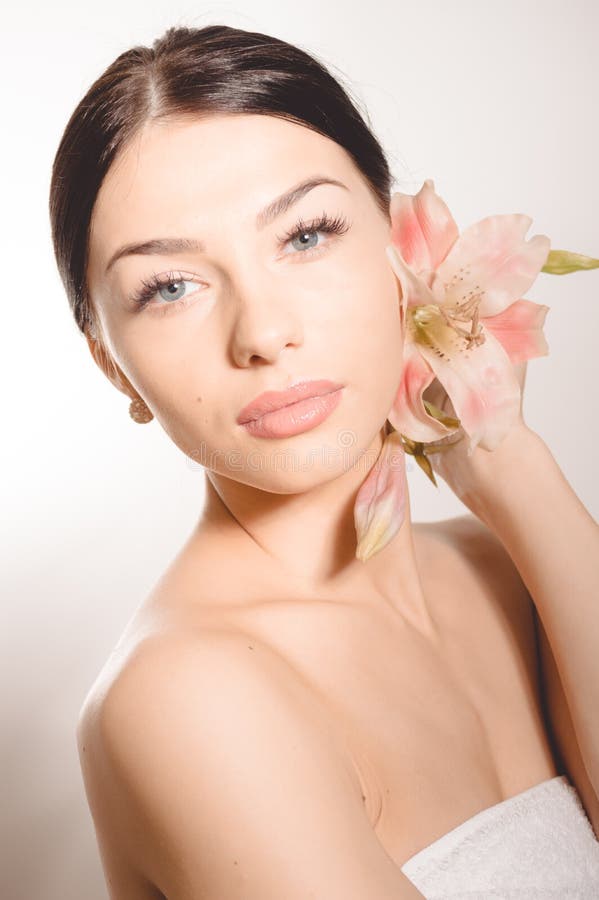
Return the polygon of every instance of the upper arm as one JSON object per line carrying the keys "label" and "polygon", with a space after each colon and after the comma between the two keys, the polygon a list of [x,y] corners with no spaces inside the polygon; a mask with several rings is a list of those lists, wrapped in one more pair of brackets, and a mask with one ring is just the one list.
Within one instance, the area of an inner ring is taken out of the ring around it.
{"label": "upper arm", "polygon": [[595,832],[599,839],[599,801],[587,773],[577,739],[572,719],[559,672],[548,638],[538,613],[533,606],[541,675],[543,698],[551,738],[560,761],[570,780],[576,787]]}
{"label": "upper arm", "polygon": [[151,898],[164,899],[162,894],[144,873],[145,842],[142,828],[134,817],[119,783],[109,765],[102,733],[103,710],[95,694],[90,692],[81,711],[77,727],[77,743],[82,773],[89,807],[91,812],[109,897],[114,900],[147,900]]}
{"label": "upper arm", "polygon": [[239,900],[389,900],[422,896],[385,852],[366,817],[358,781],[348,759],[336,743],[304,682],[271,650],[254,640],[221,634],[210,639],[157,647],[139,657],[104,700],[99,729],[102,746],[102,777],[120,798],[127,824],[128,851],[169,900],[191,900],[197,898]]}

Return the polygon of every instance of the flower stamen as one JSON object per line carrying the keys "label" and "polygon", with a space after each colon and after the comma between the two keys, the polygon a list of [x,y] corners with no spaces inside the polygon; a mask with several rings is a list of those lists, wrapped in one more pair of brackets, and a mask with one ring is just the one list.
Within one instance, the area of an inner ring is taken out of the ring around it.
{"label": "flower stamen", "polygon": [[[448,308],[442,306],[438,307],[447,325],[466,341],[466,349],[483,344],[486,340],[479,319],[479,307],[485,291],[479,291],[460,303]],[[456,322],[470,322],[470,331],[461,327]]]}

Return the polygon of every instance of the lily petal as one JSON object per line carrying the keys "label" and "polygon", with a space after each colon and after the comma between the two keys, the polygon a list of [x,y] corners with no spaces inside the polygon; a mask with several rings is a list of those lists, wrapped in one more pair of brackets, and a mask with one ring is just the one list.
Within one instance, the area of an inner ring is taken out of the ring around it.
{"label": "lily petal", "polygon": [[424,336],[419,343],[419,349],[447,393],[462,427],[469,438],[469,456],[477,445],[489,450],[495,449],[519,416],[521,403],[521,389],[508,354],[499,341],[480,322],[480,330],[485,339],[483,343],[466,349],[464,340],[452,328],[445,324],[440,316],[425,329]]}
{"label": "lily petal", "polygon": [[486,329],[491,332],[504,348],[513,364],[549,354],[547,341],[542,329],[549,307],[525,299],[521,299],[514,302],[502,312],[494,316],[484,318],[483,323]]}
{"label": "lily petal", "polygon": [[426,442],[435,441],[451,433],[456,429],[446,427],[441,421],[428,413],[423,403],[422,394],[435,377],[435,373],[422,355],[418,344],[411,340],[406,340],[404,344],[404,353],[400,384],[395,396],[392,407],[387,416],[388,420],[396,431],[408,437],[413,441]]}
{"label": "lily petal", "polygon": [[354,507],[354,521],[357,537],[356,558],[364,562],[385,547],[399,530],[404,520],[406,503],[405,462],[405,455],[398,432],[392,431],[385,438],[379,457],[358,491]]}
{"label": "lily petal", "polygon": [[488,216],[462,232],[437,270],[446,285],[447,304],[452,306],[465,301],[474,295],[483,295],[478,309],[480,317],[493,316],[502,311],[527,291],[546,262],[550,249],[550,239],[544,235],[536,235],[527,242],[524,237],[532,222],[531,217],[522,214]]}
{"label": "lily petal", "polygon": [[423,269],[436,269],[458,237],[458,228],[446,204],[435,192],[432,179],[427,179],[420,190],[414,195],[397,192],[392,195],[390,206],[392,225],[391,239],[407,263],[417,272]]}
{"label": "lily petal", "polygon": [[407,308],[423,305],[435,304],[439,305],[444,302],[444,287],[442,281],[434,271],[425,269],[426,279],[416,273],[407,265],[394,245],[389,245],[384,249],[393,270],[400,283],[401,291],[401,301],[402,321],[405,321],[405,315]]}

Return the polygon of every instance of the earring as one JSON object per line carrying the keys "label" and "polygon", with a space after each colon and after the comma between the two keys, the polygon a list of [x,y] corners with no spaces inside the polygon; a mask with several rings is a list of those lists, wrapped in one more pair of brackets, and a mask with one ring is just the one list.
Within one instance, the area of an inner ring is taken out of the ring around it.
{"label": "earring", "polygon": [[129,414],[134,421],[140,424],[149,423],[153,418],[153,414],[141,398],[134,398],[129,405]]}

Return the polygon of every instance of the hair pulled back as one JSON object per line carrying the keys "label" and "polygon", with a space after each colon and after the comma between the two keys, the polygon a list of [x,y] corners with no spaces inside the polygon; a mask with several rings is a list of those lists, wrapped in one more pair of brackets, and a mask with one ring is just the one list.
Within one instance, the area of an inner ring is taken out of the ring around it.
{"label": "hair pulled back", "polygon": [[284,118],[323,134],[346,150],[363,176],[381,212],[388,218],[392,177],[385,154],[349,93],[317,59],[298,47],[270,35],[246,31],[224,25],[212,25],[201,28],[171,27],[150,46],[136,46],[119,55],[90,87],[73,112],[64,130],[53,162],[49,198],[51,232],[56,262],[79,331],[97,336],[97,325],[86,283],[89,235],[93,206],[103,180],[115,157],[148,121],[186,116],[200,117],[215,114],[262,114]]}

